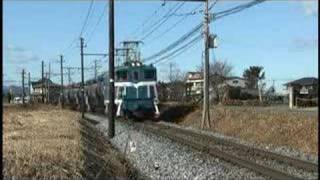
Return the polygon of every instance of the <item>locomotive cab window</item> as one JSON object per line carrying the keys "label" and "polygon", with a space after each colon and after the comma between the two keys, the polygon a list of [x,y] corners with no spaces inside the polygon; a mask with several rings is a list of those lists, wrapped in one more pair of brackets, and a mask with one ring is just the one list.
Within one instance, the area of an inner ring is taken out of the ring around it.
{"label": "locomotive cab window", "polygon": [[138,80],[139,78],[139,73],[136,71],[134,71],[133,76],[134,76],[134,80]]}
{"label": "locomotive cab window", "polygon": [[154,79],[154,70],[145,70],[144,73],[144,78],[147,79]]}
{"label": "locomotive cab window", "polygon": [[127,80],[127,71],[125,70],[120,70],[122,71],[118,71],[116,72],[117,80]]}
{"label": "locomotive cab window", "polygon": [[149,86],[150,90],[150,98],[154,98],[155,96],[155,86]]}

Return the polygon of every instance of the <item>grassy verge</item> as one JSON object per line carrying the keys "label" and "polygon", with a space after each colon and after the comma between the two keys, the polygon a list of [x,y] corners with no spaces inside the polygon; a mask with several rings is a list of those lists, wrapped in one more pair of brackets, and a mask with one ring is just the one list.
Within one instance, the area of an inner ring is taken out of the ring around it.
{"label": "grassy verge", "polygon": [[[274,108],[252,107],[238,107],[216,106],[211,111],[212,128],[210,130],[230,136],[239,138],[247,141],[268,144],[292,147],[306,153],[317,154],[318,150],[318,123],[317,112],[292,111]],[[199,128],[201,123],[201,110],[197,110],[187,116],[184,121],[180,122],[181,125]]]}
{"label": "grassy verge", "polygon": [[114,149],[105,137],[98,133],[90,126],[85,122],[80,120],[80,114],[76,112],[61,109],[57,107],[42,105],[41,107],[36,105],[23,108],[20,106],[10,106],[4,107],[3,122],[3,175],[6,177],[52,177],[71,178],[116,177],[134,177],[135,171],[126,161],[119,152]]}

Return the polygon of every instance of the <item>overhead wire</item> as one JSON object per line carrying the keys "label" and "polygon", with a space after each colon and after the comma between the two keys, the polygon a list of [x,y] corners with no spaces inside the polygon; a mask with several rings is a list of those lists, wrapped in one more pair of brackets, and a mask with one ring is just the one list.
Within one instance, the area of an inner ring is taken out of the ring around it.
{"label": "overhead wire", "polygon": [[[180,55],[184,52],[191,48],[195,45],[196,45],[197,41],[198,43],[200,39],[201,41],[201,35],[199,39],[199,37],[194,38],[194,40],[193,40],[184,46],[182,50],[179,51],[181,52],[176,51],[177,54],[172,54],[170,58],[170,56],[166,57],[161,60],[159,60],[156,62],[155,63],[155,64],[159,63],[158,64],[169,61],[175,58]],[[168,59],[165,59],[166,58]]]}
{"label": "overhead wire", "polygon": [[170,13],[171,13],[171,11],[175,12],[179,10],[185,3],[186,2],[182,2],[179,6],[178,2],[173,8],[169,9],[169,10],[166,15],[163,16],[160,20],[155,23],[154,24],[154,25],[150,27],[150,31],[144,35],[142,36],[141,41],[145,40],[147,38],[155,31],[171,17],[172,16],[165,16]]}
{"label": "overhead wire", "polygon": [[[92,8],[94,0],[91,0],[88,11],[87,10],[87,14],[83,25],[82,26],[79,37],[80,37],[81,37],[84,30],[87,24],[87,22],[89,18],[89,16],[91,13]],[[78,37],[77,37],[73,39],[71,43],[67,46],[67,48],[62,51],[62,54],[66,55],[67,53],[65,52],[71,49],[73,49],[77,48],[72,46],[77,42],[78,38]]]}
{"label": "overhead wire", "polygon": [[105,14],[107,8],[107,4],[106,4],[100,15],[98,20],[94,27],[92,32],[90,34],[87,39],[87,43],[89,43],[92,38],[94,34],[94,33],[99,25],[101,21]]}
{"label": "overhead wire", "polygon": [[153,18],[164,5],[161,4],[152,14],[149,18],[149,16],[144,20],[142,24],[135,29],[131,35],[131,36],[135,36],[137,33],[138,32],[140,31],[137,31],[141,29],[139,28],[143,28],[146,24],[150,22],[151,18],[152,20]]}
{"label": "overhead wire", "polygon": [[92,8],[94,3],[94,0],[91,0],[88,11],[87,12],[85,20],[83,25],[81,29],[79,37],[81,37],[88,23],[89,17],[91,13]]}
{"label": "overhead wire", "polygon": [[[185,15],[175,23],[171,26],[162,32],[162,33],[151,40],[149,41],[153,41],[160,38],[161,37],[165,34],[169,32],[179,24],[185,20],[191,15],[195,15],[193,14],[187,14]],[[201,7],[201,4],[199,5],[192,10],[192,12],[194,12]]]}
{"label": "overhead wire", "polygon": [[[177,40],[169,45],[165,48],[154,54],[144,59],[146,61],[144,62],[149,61],[158,57],[168,52],[169,51],[171,51],[180,44],[184,42],[197,32],[200,31],[203,26],[203,23],[201,23],[196,26],[190,31],[183,35]],[[253,6],[263,2],[267,0],[255,0],[253,1],[252,1],[243,5],[239,5],[233,8],[223,11],[221,11],[217,13],[214,13],[212,17],[210,17],[210,21],[214,21],[218,19],[222,18],[228,15],[230,15],[236,13]],[[198,35],[197,37],[201,36],[202,35]],[[211,9],[213,7],[212,5]],[[217,14],[219,15],[217,16],[216,14]],[[223,14],[226,13],[228,14]]]}

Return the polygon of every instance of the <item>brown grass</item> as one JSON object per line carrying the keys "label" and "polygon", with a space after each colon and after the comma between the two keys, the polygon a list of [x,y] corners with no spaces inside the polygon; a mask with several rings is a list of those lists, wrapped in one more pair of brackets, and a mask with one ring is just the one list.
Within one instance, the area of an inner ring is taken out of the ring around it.
{"label": "brown grass", "polygon": [[[282,110],[277,110],[277,108],[272,108],[238,107],[216,106],[211,112],[212,128],[211,130],[230,136],[239,138],[247,141],[265,144],[270,144],[278,146],[288,146],[306,153],[308,153],[316,155],[318,151],[318,123],[317,112],[310,112]],[[188,115],[184,121],[179,124],[187,126],[193,126],[199,128],[201,119],[201,110],[196,110],[196,111]]]}
{"label": "brown grass", "polygon": [[101,171],[99,176],[117,176],[126,177],[130,175],[133,171],[123,157],[113,148],[109,142],[98,133],[84,123],[79,123],[80,117],[79,113],[61,109],[57,107],[44,105],[45,106],[34,106],[23,108],[19,106],[8,106],[4,107],[3,122],[3,173],[5,177],[10,177],[14,176],[21,177],[50,177],[55,176],[57,177],[68,178],[96,176]]}

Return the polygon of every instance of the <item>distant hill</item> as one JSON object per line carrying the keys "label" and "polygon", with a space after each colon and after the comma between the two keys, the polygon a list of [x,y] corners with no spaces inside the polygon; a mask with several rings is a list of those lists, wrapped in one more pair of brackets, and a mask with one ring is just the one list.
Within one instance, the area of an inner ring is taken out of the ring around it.
{"label": "distant hill", "polygon": [[[8,91],[9,93],[10,88],[12,89],[14,97],[15,96],[21,96],[22,94],[22,87],[20,86],[10,85],[12,86],[4,86],[2,87],[3,91],[3,95],[7,95]],[[28,91],[28,87],[26,87],[25,90],[26,94]]]}

